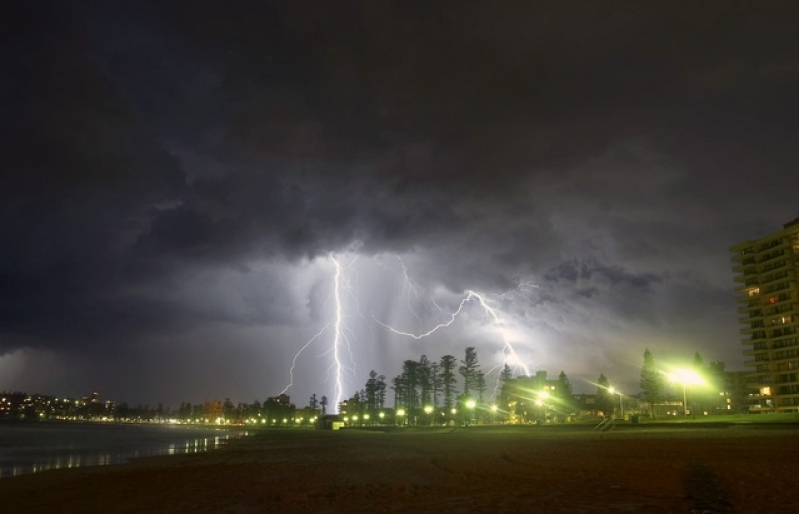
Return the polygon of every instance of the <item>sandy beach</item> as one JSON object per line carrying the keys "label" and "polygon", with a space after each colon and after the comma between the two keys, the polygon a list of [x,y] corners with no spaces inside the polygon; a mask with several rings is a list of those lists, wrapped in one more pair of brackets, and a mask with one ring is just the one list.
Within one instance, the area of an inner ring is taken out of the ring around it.
{"label": "sandy beach", "polygon": [[479,512],[534,512],[759,513],[796,512],[799,507],[799,490],[795,486],[795,464],[799,459],[799,425],[731,425],[700,427],[625,427],[602,433],[574,427],[482,427],[405,430],[345,430],[339,431],[267,430],[209,453],[139,459],[124,465],[58,470],[0,480],[0,512]]}

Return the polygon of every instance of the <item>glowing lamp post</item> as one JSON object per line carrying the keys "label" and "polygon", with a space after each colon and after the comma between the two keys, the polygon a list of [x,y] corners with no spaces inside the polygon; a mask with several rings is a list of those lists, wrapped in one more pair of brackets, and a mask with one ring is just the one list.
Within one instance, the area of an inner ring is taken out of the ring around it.
{"label": "glowing lamp post", "polygon": [[704,384],[704,379],[695,371],[688,369],[679,369],[667,377],[673,382],[681,383],[683,390],[683,399],[684,415],[688,416],[686,385],[700,385]]}
{"label": "glowing lamp post", "polygon": [[424,406],[424,411],[427,417],[427,421],[428,425],[432,425],[432,421],[430,415],[433,411],[433,407],[429,405]]}
{"label": "glowing lamp post", "polygon": [[473,399],[469,399],[466,403],[466,407],[469,409],[469,419],[467,424],[470,424],[472,419],[474,416],[474,409],[476,405],[476,403]]}
{"label": "glowing lamp post", "polygon": [[608,392],[612,395],[614,394],[618,394],[619,395],[620,407],[620,416],[623,421],[624,417],[623,398],[623,394],[619,391],[615,390],[616,389],[612,386],[608,388]]}
{"label": "glowing lamp post", "polygon": [[404,409],[403,408],[399,408],[396,413],[396,417],[399,418],[399,423],[401,426],[403,422],[401,418],[405,416],[406,413]]}
{"label": "glowing lamp post", "polygon": [[542,391],[537,394],[538,398],[535,402],[538,406],[543,408],[544,419],[544,423],[548,422],[547,421],[547,411],[546,406],[547,408],[546,401],[550,395],[548,391]]}

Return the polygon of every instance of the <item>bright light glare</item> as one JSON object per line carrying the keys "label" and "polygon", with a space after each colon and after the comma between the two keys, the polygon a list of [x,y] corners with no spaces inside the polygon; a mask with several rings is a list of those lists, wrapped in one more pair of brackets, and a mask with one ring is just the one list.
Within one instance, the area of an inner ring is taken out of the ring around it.
{"label": "bright light glare", "polygon": [[668,378],[672,381],[687,385],[701,385],[705,384],[705,380],[696,371],[689,369],[676,369],[673,373],[668,375]]}
{"label": "bright light glare", "polygon": [[474,408],[476,404],[474,400],[470,399],[466,402],[466,404],[467,408],[472,409]]}

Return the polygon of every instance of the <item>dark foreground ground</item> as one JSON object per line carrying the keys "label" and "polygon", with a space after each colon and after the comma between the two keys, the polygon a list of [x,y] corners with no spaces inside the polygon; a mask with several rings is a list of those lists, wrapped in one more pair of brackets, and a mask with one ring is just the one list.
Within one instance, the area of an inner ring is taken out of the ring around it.
{"label": "dark foreground ground", "polygon": [[0,480],[0,512],[315,512],[531,512],[758,513],[799,512],[799,489],[796,476],[799,463],[799,425],[721,425],[702,427],[628,427],[602,433],[565,427],[478,427],[447,429],[381,431],[349,430],[334,432],[271,429],[212,453],[141,459],[127,465],[60,470]]}

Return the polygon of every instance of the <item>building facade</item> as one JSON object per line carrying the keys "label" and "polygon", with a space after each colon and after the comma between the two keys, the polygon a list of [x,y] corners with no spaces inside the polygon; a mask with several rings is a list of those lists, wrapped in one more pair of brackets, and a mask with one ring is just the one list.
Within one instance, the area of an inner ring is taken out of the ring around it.
{"label": "building facade", "polygon": [[752,396],[749,407],[750,412],[799,412],[799,281],[799,218],[785,224],[783,229],[756,240],[745,241],[731,247],[733,268],[741,327],[740,332],[743,336],[744,354],[748,359],[745,363],[749,369],[750,385],[758,391]]}

